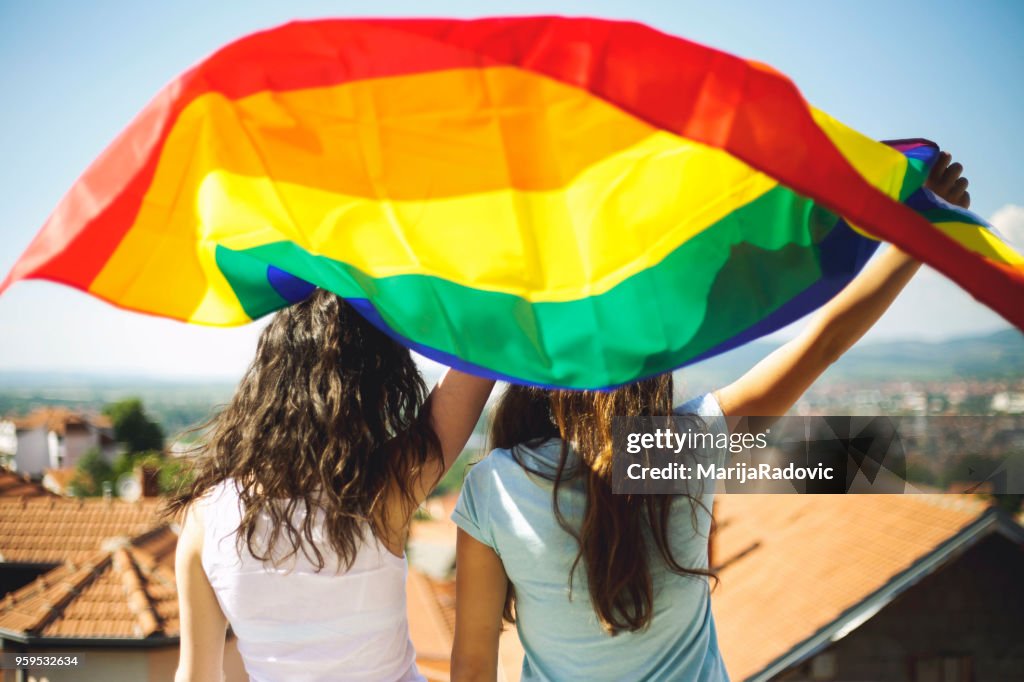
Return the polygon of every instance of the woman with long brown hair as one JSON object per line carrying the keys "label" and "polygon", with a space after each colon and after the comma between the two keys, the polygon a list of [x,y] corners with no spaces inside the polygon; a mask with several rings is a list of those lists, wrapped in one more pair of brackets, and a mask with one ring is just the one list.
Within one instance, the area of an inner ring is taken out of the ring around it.
{"label": "woman with long brown hair", "polygon": [[[711,612],[707,538],[710,529],[713,481],[687,495],[612,494],[612,417],[690,415],[713,437],[702,442],[727,442],[737,417],[784,415],[811,384],[876,322],[921,265],[895,248],[889,248],[816,314],[804,331],[728,386],[673,409],[672,377],[664,375],[609,391],[576,392],[511,386],[494,410],[491,438],[496,449],[470,469],[452,519],[458,524],[456,626],[451,678],[457,682],[496,680],[501,618],[515,619],[524,651],[522,680],[602,680],[716,682],[729,679],[718,648]],[[970,203],[960,166],[943,153],[933,169],[927,185],[946,200],[965,207]],[[690,454],[724,464],[725,448],[707,448]]]}
{"label": "woman with long brown hair", "polygon": [[406,620],[404,547],[412,515],[462,450],[476,423],[494,382],[449,370],[429,395],[410,352],[361,317],[347,302],[327,291],[317,290],[307,299],[278,312],[260,336],[256,355],[230,403],[215,419],[195,463],[193,480],[172,500],[171,509],[184,517],[176,560],[181,622],[181,650],[177,682],[221,680],[226,626],[231,624],[248,674],[258,681],[381,680],[420,680]]}

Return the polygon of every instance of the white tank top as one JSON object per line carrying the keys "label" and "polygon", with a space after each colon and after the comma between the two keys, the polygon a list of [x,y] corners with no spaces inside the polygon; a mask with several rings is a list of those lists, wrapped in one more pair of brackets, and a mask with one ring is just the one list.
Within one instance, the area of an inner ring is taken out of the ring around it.
{"label": "white tank top", "polygon": [[251,682],[320,682],[346,680],[357,682],[426,682],[416,668],[415,652],[409,636],[406,606],[406,561],[390,553],[367,528],[352,567],[343,569],[321,535],[313,534],[328,564],[320,571],[301,553],[275,568],[253,557],[244,546],[238,552],[235,533],[240,520],[240,502],[233,482],[218,485],[203,501],[204,541],[201,562],[224,613],[238,639],[238,647]]}

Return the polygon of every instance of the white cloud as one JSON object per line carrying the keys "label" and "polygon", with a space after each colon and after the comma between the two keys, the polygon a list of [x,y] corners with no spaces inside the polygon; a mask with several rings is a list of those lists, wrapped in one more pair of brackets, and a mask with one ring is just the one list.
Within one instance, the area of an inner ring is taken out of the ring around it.
{"label": "white cloud", "polygon": [[1024,249],[1024,206],[1008,204],[999,209],[991,216],[990,221],[1000,234],[1019,249]]}

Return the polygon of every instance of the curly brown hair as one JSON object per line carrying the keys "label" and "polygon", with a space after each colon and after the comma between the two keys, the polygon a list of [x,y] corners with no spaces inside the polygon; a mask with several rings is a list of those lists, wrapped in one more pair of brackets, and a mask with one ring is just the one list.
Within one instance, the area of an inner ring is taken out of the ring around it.
{"label": "curly brown hair", "polygon": [[308,299],[279,311],[260,335],[255,357],[226,408],[208,423],[208,435],[194,457],[191,480],[169,501],[169,512],[180,513],[224,481],[233,481],[238,489],[243,515],[237,534],[239,552],[245,547],[256,558],[276,565],[301,552],[321,570],[327,563],[324,550],[313,541],[321,524],[330,549],[345,567],[351,566],[367,526],[377,538],[392,540],[391,517],[396,508],[409,519],[417,506],[416,485],[422,476],[442,471],[439,443],[423,407],[428,391],[410,352],[364,319],[351,305],[329,291],[317,290]]}
{"label": "curly brown hair", "polygon": [[[680,565],[673,553],[668,529],[674,517],[672,502],[678,497],[690,497],[693,526],[697,528],[697,509],[705,507],[698,496],[614,494],[612,490],[612,418],[620,416],[639,417],[672,415],[673,385],[671,374],[665,374],[607,391],[552,390],[510,385],[493,412],[490,437],[492,447],[507,449],[525,470],[553,481],[553,510],[559,525],[577,541],[578,551],[568,577],[570,594],[577,566],[583,563],[591,602],[602,627],[610,633],[643,631],[650,623],[654,612],[654,589],[650,562],[658,558],[675,574],[715,578],[711,570]],[[561,453],[555,472],[533,469],[517,453],[517,445],[536,446],[551,438],[561,438]],[[580,481],[585,494],[585,507],[582,520],[577,527],[566,519],[559,505],[559,489],[568,481]],[[514,590],[510,584],[504,612],[505,619],[514,622]],[[570,466],[570,449],[578,455],[581,466]]]}

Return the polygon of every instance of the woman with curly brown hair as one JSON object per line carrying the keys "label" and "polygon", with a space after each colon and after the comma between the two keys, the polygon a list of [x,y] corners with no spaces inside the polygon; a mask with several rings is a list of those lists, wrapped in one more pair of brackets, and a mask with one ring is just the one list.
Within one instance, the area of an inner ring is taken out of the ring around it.
{"label": "woman with curly brown hair", "polygon": [[429,394],[409,351],[362,318],[346,301],[320,289],[304,301],[279,312],[261,334],[256,355],[229,405],[213,420],[211,431],[195,464],[194,479],[172,500],[171,509],[184,517],[175,561],[181,614],[181,650],[177,682],[221,680],[226,626],[232,626],[247,672],[253,680],[420,680],[406,622],[404,547],[412,515],[461,452],[478,419],[494,382],[450,370]]}

